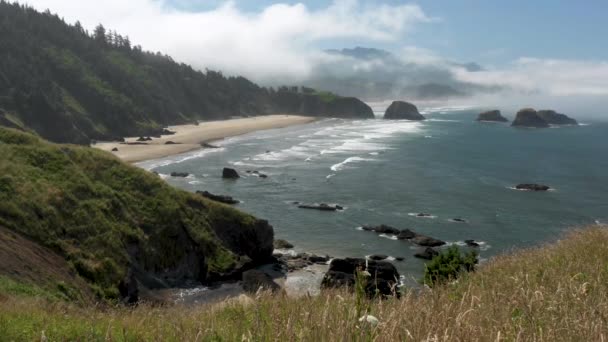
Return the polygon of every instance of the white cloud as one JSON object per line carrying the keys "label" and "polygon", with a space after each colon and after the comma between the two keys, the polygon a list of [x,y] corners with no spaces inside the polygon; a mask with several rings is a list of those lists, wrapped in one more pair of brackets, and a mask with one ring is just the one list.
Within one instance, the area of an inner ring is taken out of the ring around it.
{"label": "white cloud", "polygon": [[505,87],[516,93],[525,94],[539,94],[552,96],[601,95],[608,95],[608,62],[600,61],[566,60],[530,58],[521,58],[503,68],[472,73],[460,68],[454,68],[455,77],[462,81],[488,86],[497,85]]}
{"label": "white cloud", "polygon": [[368,6],[356,0],[334,0],[328,7],[313,11],[303,4],[274,4],[257,13],[250,13],[240,10],[233,1],[227,1],[211,11],[191,12],[171,8],[165,0],[106,0],[102,1],[44,0],[26,0],[29,4],[40,10],[49,9],[63,17],[69,22],[81,21],[84,26],[91,29],[100,22],[108,28],[130,36],[131,40],[149,50],[160,51],[196,67],[218,69],[231,74],[242,74],[260,81],[279,78],[296,80],[304,78],[310,73],[317,62],[328,57],[315,48],[315,43],[326,40],[347,39],[356,39],[363,42],[396,41],[405,36],[414,25],[435,20],[427,16],[419,6],[407,4],[394,6],[388,5]]}

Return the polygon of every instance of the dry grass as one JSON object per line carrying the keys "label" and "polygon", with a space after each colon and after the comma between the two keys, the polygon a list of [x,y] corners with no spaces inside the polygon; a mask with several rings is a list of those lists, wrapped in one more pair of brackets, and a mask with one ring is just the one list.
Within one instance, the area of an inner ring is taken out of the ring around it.
{"label": "dry grass", "polygon": [[457,283],[419,292],[409,290],[401,300],[366,302],[366,309],[381,322],[376,327],[360,323],[354,296],[341,292],[328,292],[318,297],[294,299],[261,295],[253,301],[244,302],[234,301],[220,305],[191,308],[174,307],[154,308],[143,305],[133,309],[117,308],[111,309],[83,308],[63,303],[50,303],[41,299],[0,296],[0,335],[6,340],[39,340],[43,333],[51,340],[168,341],[356,341],[603,341],[608,337],[608,227],[594,227],[571,233],[556,243],[499,257],[486,264],[476,273],[461,279]]}

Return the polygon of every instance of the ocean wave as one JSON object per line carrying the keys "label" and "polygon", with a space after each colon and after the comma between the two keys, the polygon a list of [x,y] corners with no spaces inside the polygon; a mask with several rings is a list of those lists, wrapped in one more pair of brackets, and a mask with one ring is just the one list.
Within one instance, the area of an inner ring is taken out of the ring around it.
{"label": "ocean wave", "polygon": [[203,149],[192,152],[177,155],[166,158],[138,163],[136,165],[144,169],[148,170],[152,170],[156,168],[177,164],[190,160],[194,159],[201,158],[209,154],[222,152],[226,149],[222,148],[212,149]]}
{"label": "ocean wave", "polygon": [[[481,251],[486,251],[492,247],[491,245],[484,241],[479,241],[475,240],[474,239],[475,243],[479,244],[479,247],[476,247]],[[453,241],[451,242],[446,242],[446,247],[453,246],[465,247],[468,246],[465,241]]]}
{"label": "ocean wave", "polygon": [[438,217],[434,215],[431,215],[419,216],[420,213],[408,213],[409,216],[411,216],[419,218],[422,218],[433,219]]}
{"label": "ocean wave", "polygon": [[337,172],[342,170],[345,169],[347,164],[358,162],[371,161],[375,161],[375,159],[369,159],[358,157],[350,157],[340,163],[332,165],[330,168],[332,171]]}
{"label": "ocean wave", "polygon": [[380,234],[377,236],[384,238],[392,240],[398,240],[397,236],[394,235]]}

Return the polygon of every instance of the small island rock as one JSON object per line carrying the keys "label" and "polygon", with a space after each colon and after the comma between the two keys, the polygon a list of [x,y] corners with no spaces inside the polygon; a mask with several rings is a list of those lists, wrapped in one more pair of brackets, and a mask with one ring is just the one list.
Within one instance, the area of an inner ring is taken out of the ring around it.
{"label": "small island rock", "polygon": [[537,111],[531,108],[521,109],[517,114],[516,117],[511,126],[518,127],[546,128],[550,125],[543,118],[539,116]]}
{"label": "small island rock", "polygon": [[410,103],[403,101],[394,101],[387,109],[384,116],[384,119],[399,120],[414,120],[416,121],[425,120],[424,116],[420,114],[416,106]]}
{"label": "small island rock", "polygon": [[229,168],[224,168],[222,174],[222,178],[227,179],[235,179],[240,178],[239,174],[238,173],[235,169]]}
{"label": "small island rock", "polygon": [[500,111],[498,110],[490,110],[492,111],[487,111],[479,114],[477,121],[498,122],[508,122],[509,120],[502,116]]}

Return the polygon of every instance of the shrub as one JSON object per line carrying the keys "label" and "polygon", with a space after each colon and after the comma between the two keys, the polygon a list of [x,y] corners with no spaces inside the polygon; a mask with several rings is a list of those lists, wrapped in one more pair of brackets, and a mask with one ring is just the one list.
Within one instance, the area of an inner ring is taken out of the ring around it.
{"label": "shrub", "polygon": [[474,271],[478,261],[477,257],[477,253],[473,251],[463,254],[457,246],[451,246],[445,251],[434,257],[430,262],[426,264],[423,279],[423,283],[431,287],[440,283],[445,283],[454,280],[463,272],[467,272]]}

